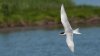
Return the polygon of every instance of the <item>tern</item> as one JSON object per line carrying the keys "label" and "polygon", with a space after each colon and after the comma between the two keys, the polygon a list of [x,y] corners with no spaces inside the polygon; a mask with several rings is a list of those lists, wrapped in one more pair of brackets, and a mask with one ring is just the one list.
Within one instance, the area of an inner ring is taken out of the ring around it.
{"label": "tern", "polygon": [[82,34],[79,32],[79,28],[78,28],[74,30],[72,29],[70,23],[68,22],[68,18],[63,5],[62,3],[61,8],[61,21],[63,26],[65,30],[65,32],[61,32],[60,35],[66,35],[66,41],[69,48],[73,53],[74,51],[74,47],[73,34]]}

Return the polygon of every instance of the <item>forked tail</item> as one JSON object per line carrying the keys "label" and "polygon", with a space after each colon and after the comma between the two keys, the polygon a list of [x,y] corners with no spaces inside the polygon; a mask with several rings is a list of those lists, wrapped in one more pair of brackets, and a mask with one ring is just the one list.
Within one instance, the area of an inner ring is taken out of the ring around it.
{"label": "forked tail", "polygon": [[77,34],[82,34],[79,32],[79,28],[76,29],[72,31],[74,32],[72,33]]}

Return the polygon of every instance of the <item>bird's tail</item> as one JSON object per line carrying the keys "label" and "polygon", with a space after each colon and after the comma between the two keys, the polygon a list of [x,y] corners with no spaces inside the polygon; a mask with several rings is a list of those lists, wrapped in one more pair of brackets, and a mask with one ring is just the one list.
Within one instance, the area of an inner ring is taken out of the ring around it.
{"label": "bird's tail", "polygon": [[79,32],[79,28],[76,29],[72,31],[74,32],[72,33],[77,34],[82,34]]}

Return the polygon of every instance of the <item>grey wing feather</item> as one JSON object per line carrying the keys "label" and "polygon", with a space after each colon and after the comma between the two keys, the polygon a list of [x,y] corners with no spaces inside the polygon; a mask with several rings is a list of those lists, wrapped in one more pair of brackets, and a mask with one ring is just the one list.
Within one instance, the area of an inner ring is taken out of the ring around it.
{"label": "grey wing feather", "polygon": [[73,37],[73,33],[67,33],[67,36],[66,41],[68,46],[73,53],[74,51],[74,46]]}
{"label": "grey wing feather", "polygon": [[67,30],[72,30],[72,29],[68,21],[67,15],[64,8],[63,4],[62,3],[61,10],[61,21],[65,29],[65,30],[69,31]]}

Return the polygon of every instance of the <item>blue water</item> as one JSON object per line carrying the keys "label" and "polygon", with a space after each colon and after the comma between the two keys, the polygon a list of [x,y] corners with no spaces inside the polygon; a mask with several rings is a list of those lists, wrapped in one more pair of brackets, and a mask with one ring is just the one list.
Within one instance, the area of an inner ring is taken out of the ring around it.
{"label": "blue water", "polygon": [[72,0],[78,5],[82,5],[82,4],[95,6],[100,6],[100,0]]}
{"label": "blue water", "polygon": [[81,28],[80,31],[82,34],[80,35],[74,35],[75,49],[75,53],[73,54],[69,49],[66,44],[65,36],[59,36],[58,34],[64,30],[62,29],[56,29],[52,30],[38,29],[33,30],[31,29],[32,30],[17,31],[5,32],[1,32],[0,35],[0,56],[100,56],[100,28],[98,27],[94,27],[90,28]]}

